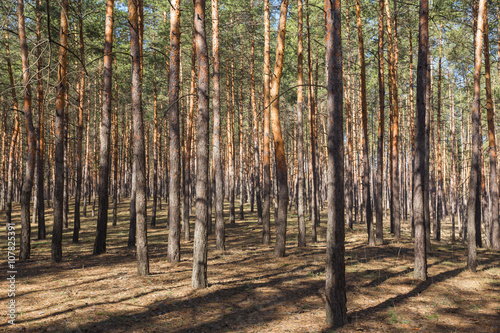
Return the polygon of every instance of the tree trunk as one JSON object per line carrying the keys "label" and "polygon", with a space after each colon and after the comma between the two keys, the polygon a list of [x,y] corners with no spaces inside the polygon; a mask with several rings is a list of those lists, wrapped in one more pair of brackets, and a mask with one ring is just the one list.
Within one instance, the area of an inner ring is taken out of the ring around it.
{"label": "tree trunk", "polygon": [[68,9],[69,7],[68,0],[62,0],[61,9],[60,32],[58,68],[58,82],[56,86],[56,106],[55,129],[55,168],[54,173],[55,177],[54,188],[54,217],[51,256],[53,262],[62,262],[62,240],[63,218],[64,165],[64,131],[66,84],[67,62],[67,50],[68,44],[67,40],[68,32]]}
{"label": "tree trunk", "polygon": [[[83,31],[83,23],[82,0],[79,0],[78,5],[78,19],[79,35],[80,57],[82,62],[82,66],[80,74],[80,81],[78,84],[78,109],[77,132],[77,144],[76,153],[77,157],[76,170],[77,178],[75,198],[74,226],[73,233],[73,243],[79,243],[80,219],[80,206],[82,187],[82,149],[84,113],[85,101],[85,75],[86,75],[84,66],[85,64],[85,55]],[[87,148],[88,146],[88,137],[87,139]]]}
{"label": "tree trunk", "polygon": [[413,177],[414,188],[413,199],[413,203],[415,231],[414,278],[423,281],[427,279],[427,255],[425,221],[425,187],[426,137],[426,105],[427,65],[428,67],[427,58],[429,46],[428,41],[428,0],[420,0],[419,19],[419,44],[418,57],[417,80],[417,111],[415,121],[415,165]]}
{"label": "tree trunk", "polygon": [[490,200],[491,204],[490,219],[490,233],[491,247],[495,250],[500,250],[500,236],[499,213],[499,194],[497,172],[496,144],[495,131],[495,118],[492,98],[491,85],[491,75],[489,51],[488,24],[488,17],[485,13],[484,20],[484,44],[486,89],[487,105],[487,114],[488,130],[489,146],[490,168],[489,178],[490,184]]}
{"label": "tree trunk", "polygon": [[373,222],[371,201],[370,180],[370,170],[369,147],[368,124],[366,93],[366,70],[364,50],[364,42],[362,30],[361,15],[359,0],[356,0],[356,17],[358,37],[358,52],[360,64],[361,106],[361,112],[363,131],[363,177],[363,197],[366,207],[366,219],[368,234],[368,241],[369,245],[375,245],[375,232]]}
{"label": "tree trunk", "polygon": [[379,245],[383,244],[383,165],[384,146],[385,102],[384,68],[384,57],[383,53],[384,37],[384,24],[383,20],[384,16],[384,0],[379,0],[378,27],[378,76],[379,106],[378,135],[376,183],[375,195],[376,225],[376,236],[375,243]]}
{"label": "tree trunk", "polygon": [[169,190],[169,229],[168,252],[168,262],[180,262],[180,178],[181,173],[180,160],[180,139],[179,116],[179,104],[177,100],[179,96],[179,79],[180,75],[179,71],[180,57],[180,0],[173,0],[170,10],[170,43],[171,47],[170,54],[169,98],[169,126],[170,146],[169,159],[170,157]]}
{"label": "tree trunk", "polygon": [[37,160],[36,164],[37,168],[37,202],[38,228],[38,240],[46,239],[45,215],[44,194],[45,187],[44,186],[44,123],[44,94],[42,76],[42,52],[40,43],[41,37],[41,7],[42,5],[41,0],[37,0],[37,10],[36,15],[37,27],[36,29],[37,41],[37,90],[38,125],[36,130],[37,142]]}
{"label": "tree trunk", "polygon": [[6,52],[7,64],[9,75],[11,89],[14,117],[14,127],[12,133],[8,163],[7,180],[6,209],[6,223],[7,225],[11,224],[13,193],[15,154],[16,146],[18,139],[20,128],[20,122],[18,113],[19,111],[19,107],[18,103],[15,83],[10,59],[9,36],[7,31],[5,31],[6,44],[5,42]]}
{"label": "tree trunk", "polygon": [[220,125],[221,121],[220,108],[220,69],[219,46],[219,25],[218,0],[212,0],[212,18],[213,22],[212,29],[213,65],[213,132],[214,130],[213,137],[213,157],[214,161],[213,165],[215,172],[215,217],[216,239],[216,249],[220,251],[225,251],[225,229],[223,211],[223,172],[221,162],[221,130]]}
{"label": "tree trunk", "polygon": [[281,130],[279,111],[279,98],[280,84],[283,67],[283,63],[285,44],[286,23],[288,0],[281,0],[280,17],[278,27],[278,36],[276,54],[276,60],[271,83],[270,97],[271,101],[271,121],[273,132],[275,151],[276,168],[277,196],[278,207],[276,223],[276,241],[274,253],[276,257],[285,257],[286,241],[287,213],[288,202],[287,163],[284,147],[284,143]]}
{"label": "tree trunk", "polygon": [[325,291],[326,297],[326,323],[333,327],[341,327],[347,323],[345,264],[344,197],[344,167],[343,144],[343,95],[342,72],[341,13],[340,0],[325,1],[326,21],[326,41],[327,101],[328,123],[328,211]]}
{"label": "tree trunk", "polygon": [[132,112],[134,132],[134,142],[133,146],[134,154],[134,175],[136,186],[135,190],[136,208],[136,243],[138,275],[143,276],[149,274],[149,265],[147,235],[146,206],[146,176],[145,153],[144,126],[143,122],[142,103],[141,51],[142,46],[140,38],[141,32],[139,18],[143,4],[142,0],[128,0],[132,65]]}
{"label": "tree trunk", "polygon": [[270,104],[270,51],[270,27],[269,0],[264,0],[264,55],[263,80],[264,84],[263,93],[263,101],[264,103],[263,116],[263,185],[262,189],[263,195],[263,211],[262,215],[263,227],[263,231],[262,240],[263,244],[270,244],[270,200],[271,188],[270,165],[270,114],[269,110]]}
{"label": "tree trunk", "polygon": [[297,94],[297,176],[297,204],[298,226],[298,247],[306,247],[306,230],[304,214],[304,187],[305,183],[304,176],[304,169],[303,124],[303,111],[304,107],[303,94],[303,18],[303,5],[302,0],[298,0],[298,44],[297,59],[298,63],[297,68],[298,75],[297,82],[298,87]]}
{"label": "tree trunk", "polygon": [[112,82],[112,74],[113,58],[112,54],[113,38],[113,20],[114,0],[107,0],[106,9],[105,39],[104,52],[103,94],[103,98],[100,134],[99,185],[99,203],[97,223],[97,231],[94,246],[93,254],[96,255],[106,252],[106,241],[108,216],[109,198],[108,192],[109,184],[110,162],[110,149],[111,122]]}
{"label": "tree trunk", "polygon": [[441,94],[442,72],[442,25],[440,29],[439,48],[438,73],[437,112],[437,116],[436,139],[437,142],[436,147],[437,163],[436,167],[437,171],[436,194],[437,198],[437,202],[436,219],[435,228],[433,231],[435,240],[440,242],[441,236],[441,221],[444,216],[443,215],[444,212],[441,208],[443,204],[444,200],[443,189],[443,172],[441,148]]}
{"label": "tree trunk", "polygon": [[197,147],[196,156],[197,160],[196,177],[196,218],[194,238],[192,285],[193,288],[204,288],[208,287],[207,276],[207,240],[209,181],[209,72],[208,53],[206,41],[205,24],[205,0],[195,0],[195,17],[194,22],[198,76],[198,102],[197,133]]}

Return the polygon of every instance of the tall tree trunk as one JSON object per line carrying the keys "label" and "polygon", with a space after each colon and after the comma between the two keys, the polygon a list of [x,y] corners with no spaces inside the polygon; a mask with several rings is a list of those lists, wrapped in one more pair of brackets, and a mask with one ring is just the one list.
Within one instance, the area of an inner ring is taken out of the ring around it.
{"label": "tall tree trunk", "polygon": [[288,202],[287,163],[285,154],[283,137],[281,131],[279,112],[279,98],[280,84],[283,67],[283,62],[285,46],[286,18],[287,18],[288,0],[281,0],[280,17],[278,27],[278,34],[275,65],[271,83],[270,97],[271,101],[271,121],[273,132],[275,152],[276,168],[277,192],[278,209],[276,222],[276,233],[275,256],[280,257],[285,257],[286,241],[287,213]]}
{"label": "tall tree trunk", "polygon": [[114,89],[115,93],[114,97],[115,103],[114,103],[113,126],[113,163],[114,167],[113,172],[113,188],[112,192],[113,196],[113,216],[112,225],[116,227],[117,223],[118,207],[117,207],[119,199],[118,196],[118,182],[119,184],[118,173],[119,166],[118,159],[119,152],[118,131],[118,78],[117,69],[118,71],[116,56],[114,59],[115,74],[114,83]]}
{"label": "tall tree trunk", "polygon": [[208,53],[206,41],[205,24],[205,0],[195,0],[195,17],[194,22],[198,79],[198,106],[197,129],[197,147],[196,156],[197,160],[196,177],[196,218],[194,238],[192,285],[193,288],[204,288],[208,287],[207,276],[207,227],[208,223],[209,169],[209,72]]}
{"label": "tall tree trunk", "polygon": [[481,193],[481,160],[480,156],[481,144],[480,129],[481,125],[480,102],[480,92],[481,54],[483,43],[484,15],[486,12],[485,6],[486,0],[479,0],[479,6],[477,16],[477,30],[475,34],[475,47],[474,51],[475,55],[474,74],[474,93],[472,109],[472,128],[471,167],[469,187],[467,229],[468,253],[467,266],[469,270],[475,272],[477,267],[476,240],[476,225],[478,216],[477,211],[481,209],[479,200]]}
{"label": "tall tree trunk", "polygon": [[53,262],[62,262],[62,240],[63,218],[63,202],[64,180],[64,130],[66,86],[67,61],[68,33],[68,11],[69,5],[68,0],[62,0],[61,9],[60,32],[58,68],[58,81],[56,87],[56,106],[55,129],[55,165],[54,176],[55,180],[54,185],[54,198],[53,205],[54,217],[52,243],[51,250],[51,257]]}
{"label": "tall tree trunk", "polygon": [[318,207],[318,193],[316,155],[316,109],[313,85],[314,84],[313,77],[313,63],[311,51],[311,39],[309,19],[309,2],[306,0],[306,16],[307,34],[308,40],[307,44],[308,62],[308,96],[309,112],[310,134],[310,140],[311,154],[310,158],[311,170],[311,196],[310,200],[311,204],[312,241],[313,242],[317,242],[317,227],[320,221]]}
{"label": "tall tree trunk", "polygon": [[[233,55],[231,55],[230,66],[226,66],[226,90],[227,112],[227,147],[228,155],[227,162],[228,166],[229,200],[229,220],[231,224],[235,224],[235,160],[234,127],[234,109],[235,105],[234,90],[234,60]],[[231,54],[234,54],[233,50],[231,50]]]}
{"label": "tall tree trunk", "polygon": [[303,5],[302,0],[298,0],[298,31],[297,72],[297,83],[298,87],[297,94],[297,166],[297,204],[298,226],[298,247],[306,247],[306,230],[304,214],[304,187],[305,183],[304,174],[304,155],[303,120],[303,111],[304,107],[303,92]]}
{"label": "tall tree trunk", "polygon": [[[80,56],[82,64],[80,75],[80,81],[78,84],[78,109],[77,132],[77,145],[76,152],[77,158],[76,169],[77,181],[76,185],[75,204],[73,238],[74,243],[79,243],[80,219],[80,206],[82,187],[82,149],[84,113],[85,101],[85,75],[86,75],[84,66],[85,64],[85,55],[83,31],[83,23],[82,0],[78,0],[78,18],[79,36]],[[88,136],[87,138],[87,148],[88,146]],[[89,124],[87,124],[88,128]]]}
{"label": "tall tree trunk", "polygon": [[443,189],[443,179],[441,145],[441,94],[442,72],[442,25],[440,29],[439,46],[438,75],[437,108],[437,116],[436,139],[437,142],[436,147],[436,155],[437,163],[436,167],[437,171],[436,192],[437,200],[436,220],[435,227],[433,231],[434,237],[435,240],[440,241],[441,237],[441,221],[443,217],[443,211],[441,208],[444,200]]}
{"label": "tall tree trunk", "polygon": [[44,94],[42,76],[42,52],[40,43],[41,37],[41,7],[42,5],[41,0],[37,0],[37,6],[36,19],[37,23],[36,27],[37,43],[37,98],[38,120],[38,125],[36,130],[37,142],[36,148],[37,150],[37,160],[36,164],[37,168],[37,202],[38,228],[38,240],[46,238],[45,216],[44,193],[45,188],[44,185],[44,106]]}
{"label": "tall tree trunk", "polygon": [[452,95],[452,86],[454,82],[453,77],[454,77],[453,72],[449,72],[449,89],[450,111],[451,124],[450,125],[450,134],[451,138],[450,147],[451,152],[450,161],[450,190],[451,212],[451,220],[452,224],[451,229],[451,241],[454,242],[455,240],[456,227],[455,223],[458,209],[459,205],[457,205],[457,197],[456,193],[457,189],[457,168],[456,164],[458,163],[456,149],[455,121],[454,95]]}
{"label": "tall tree trunk", "polygon": [[370,170],[369,147],[367,104],[366,98],[366,70],[364,50],[364,42],[362,30],[361,16],[361,12],[359,0],[356,0],[356,17],[358,37],[358,52],[360,64],[361,106],[361,114],[363,130],[363,197],[366,207],[366,219],[368,234],[368,241],[369,245],[375,245],[375,232],[373,222],[370,185]]}
{"label": "tall tree trunk", "polygon": [[419,42],[418,57],[417,80],[417,109],[415,121],[415,165],[413,177],[414,188],[413,199],[413,203],[415,230],[414,278],[423,281],[427,279],[427,255],[425,221],[425,198],[424,194],[425,190],[425,172],[426,130],[426,105],[427,65],[427,57],[429,49],[428,38],[428,0],[420,0],[419,19]]}
{"label": "tall tree trunk", "polygon": [[263,225],[263,231],[262,240],[263,244],[270,244],[270,200],[271,188],[270,165],[270,100],[270,47],[270,25],[269,0],[264,0],[264,54],[263,77],[264,86],[263,89],[263,100],[264,104],[263,115],[263,182],[262,190],[263,194],[263,211],[262,215]]}
{"label": "tall tree trunk", "polygon": [[7,180],[6,209],[6,224],[8,225],[12,222],[11,218],[12,214],[13,189],[14,177],[15,152],[19,134],[20,129],[19,108],[13,73],[10,59],[9,36],[7,31],[5,31],[5,37],[6,41],[5,43],[7,63],[8,70],[11,89],[13,109],[14,115],[14,125],[12,133],[8,163]]}
{"label": "tall tree trunk", "polygon": [[326,302],[326,322],[333,327],[341,327],[347,323],[345,264],[344,197],[344,167],[343,144],[343,95],[342,72],[341,13],[341,4],[340,0],[331,1],[325,0],[326,20],[326,41],[327,102],[328,122],[328,213],[327,236],[326,265],[326,282],[325,286]]}
{"label": "tall tree trunk", "polygon": [[223,211],[223,172],[221,162],[221,130],[220,125],[221,121],[220,108],[220,69],[219,46],[219,25],[218,0],[212,0],[212,37],[213,59],[213,132],[213,140],[214,144],[213,149],[213,157],[214,161],[213,165],[215,173],[215,205],[216,249],[220,251],[225,251],[225,229]]}
{"label": "tall tree trunk", "polygon": [[484,16],[484,45],[486,89],[487,105],[487,114],[488,130],[489,146],[490,168],[489,176],[490,186],[490,199],[491,203],[490,220],[490,229],[491,247],[495,250],[500,250],[500,236],[499,213],[499,194],[497,172],[496,144],[495,131],[495,118],[492,98],[491,85],[491,75],[489,51],[488,24],[488,17],[486,13]]}
{"label": "tall tree trunk", "polygon": [[169,229],[168,252],[168,262],[180,262],[180,177],[181,173],[180,160],[180,139],[179,116],[179,104],[177,100],[179,97],[179,81],[180,75],[179,71],[180,59],[180,0],[173,0],[170,10],[170,43],[171,47],[170,54],[169,98],[169,126],[170,146],[169,159],[170,157],[169,190]]}
{"label": "tall tree trunk", "polygon": [[136,227],[137,225],[136,244],[138,275],[143,276],[149,274],[149,263],[147,237],[146,204],[146,176],[145,153],[144,127],[142,109],[142,91],[141,60],[140,62],[142,44],[140,40],[141,32],[139,18],[143,5],[142,0],[128,0],[132,65],[132,109],[134,141],[133,148],[134,154],[134,175],[136,186]]}
{"label": "tall tree trunk", "polygon": [[383,244],[383,165],[384,146],[385,102],[384,68],[384,57],[383,53],[384,37],[384,0],[379,0],[378,25],[378,80],[379,102],[379,118],[378,123],[379,127],[378,132],[377,162],[375,199],[376,223],[376,236],[375,243],[379,245]]}
{"label": "tall tree trunk", "polygon": [[18,26],[21,51],[21,55],[23,75],[24,114],[27,139],[26,174],[23,182],[21,196],[21,224],[20,251],[19,260],[26,260],[30,258],[30,238],[31,234],[30,213],[30,203],[33,187],[36,158],[36,134],[33,124],[31,107],[32,103],[31,96],[31,89],[29,63],[29,57],[26,34],[24,11],[24,0],[18,0],[17,5]]}
{"label": "tall tree trunk", "polygon": [[95,240],[93,253],[96,255],[106,252],[106,241],[108,216],[109,198],[108,192],[109,184],[110,162],[110,149],[111,121],[112,83],[112,76],[113,58],[112,54],[113,38],[113,20],[114,0],[107,0],[106,9],[105,39],[104,50],[103,96],[102,112],[100,133],[99,184],[99,205],[97,223],[97,231]]}

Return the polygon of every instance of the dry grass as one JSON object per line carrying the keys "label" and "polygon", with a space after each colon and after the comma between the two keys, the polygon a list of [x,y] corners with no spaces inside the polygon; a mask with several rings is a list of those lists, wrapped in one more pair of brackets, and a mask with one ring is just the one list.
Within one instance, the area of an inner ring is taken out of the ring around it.
{"label": "dry grass", "polygon": [[[18,264],[16,303],[18,313],[16,330],[30,332],[333,332],[325,325],[324,294],[325,233],[326,215],[322,216],[319,241],[302,250],[296,247],[296,215],[289,214],[287,257],[279,259],[273,258],[273,247],[260,245],[261,229],[256,222],[256,216],[247,212],[246,219],[227,226],[226,253],[215,252],[214,234],[209,237],[209,289],[191,290],[192,242],[181,241],[182,261],[177,265],[166,263],[167,237],[165,210],[161,211],[157,229],[149,228],[150,268],[152,275],[145,277],[136,277],[135,251],[126,247],[128,235],[128,201],[120,203],[118,227],[108,226],[108,251],[104,255],[92,256],[96,218],[89,215],[82,222],[81,243],[71,244],[72,228],[64,231],[63,263],[57,264],[50,263],[51,210],[47,212],[49,240],[32,240],[32,258],[26,262]],[[482,249],[477,252],[481,263],[476,274],[465,271],[465,248],[461,242],[451,243],[446,230],[440,243],[433,243],[433,250],[428,259],[430,279],[424,283],[412,279],[413,249],[406,222],[403,238],[397,243],[386,233],[386,244],[378,247],[367,247],[364,225],[355,224],[355,231],[347,231],[346,258],[348,310],[349,324],[335,332],[500,332],[500,260],[498,254]],[[7,305],[7,281],[1,280],[2,303]],[[0,331],[10,330],[5,316]],[[19,207],[15,206],[14,220],[19,221]],[[1,244],[5,259],[6,244]],[[36,226],[32,226],[35,238],[37,233]]]}

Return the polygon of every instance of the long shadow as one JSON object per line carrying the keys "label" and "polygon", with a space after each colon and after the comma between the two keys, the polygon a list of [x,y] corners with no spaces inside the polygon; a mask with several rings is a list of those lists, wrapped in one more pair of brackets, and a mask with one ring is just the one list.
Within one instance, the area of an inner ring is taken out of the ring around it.
{"label": "long shadow", "polygon": [[[258,324],[271,321],[276,319],[276,315],[270,312],[268,307],[284,302],[289,302],[296,303],[301,299],[317,292],[324,284],[324,280],[300,283],[300,286],[287,286],[283,284],[290,281],[303,279],[306,275],[295,275],[292,276],[277,278],[264,282],[257,282],[241,284],[228,288],[220,289],[210,293],[185,300],[174,301],[170,303],[167,301],[159,301],[151,305],[147,306],[147,310],[139,313],[130,314],[116,315],[96,323],[90,323],[78,328],[77,331],[82,332],[96,332],[107,331],[103,328],[112,326],[116,328],[131,330],[130,323],[144,322],[153,319],[158,316],[170,313],[185,307],[199,309],[200,317],[202,317],[205,304],[220,302],[218,300],[223,299],[227,300],[234,296],[241,295],[245,295],[251,293],[255,288],[274,287],[278,285],[283,285],[282,291],[287,288],[285,294],[268,301],[264,299],[247,307],[243,306],[230,313],[219,316],[217,319],[194,327],[180,329],[176,331],[168,330],[170,332],[212,331],[223,332],[232,329],[228,323],[241,324],[241,316],[252,312],[259,313],[259,318],[263,318]],[[42,319],[41,317],[28,320],[31,321]],[[66,310],[62,313],[75,310],[73,309]],[[47,315],[52,316],[60,314],[60,313]],[[54,326],[54,322],[50,325]]]}

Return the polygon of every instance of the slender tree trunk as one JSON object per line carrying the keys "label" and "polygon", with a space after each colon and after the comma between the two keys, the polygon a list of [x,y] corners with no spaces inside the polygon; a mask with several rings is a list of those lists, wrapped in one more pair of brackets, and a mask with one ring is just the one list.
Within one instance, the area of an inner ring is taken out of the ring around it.
{"label": "slender tree trunk", "polygon": [[343,144],[343,95],[342,72],[341,13],[341,0],[325,1],[326,21],[326,42],[327,101],[328,123],[328,211],[325,291],[326,297],[326,323],[333,327],[341,327],[347,323],[345,264],[344,197],[344,167]]}
{"label": "slender tree trunk", "polygon": [[114,83],[115,96],[114,97],[115,102],[114,106],[113,123],[113,163],[114,167],[113,174],[113,191],[112,189],[113,197],[113,216],[112,225],[116,227],[117,223],[118,207],[117,207],[119,199],[118,188],[119,181],[118,176],[119,163],[118,162],[119,149],[118,132],[118,77],[117,72],[118,70],[116,56],[114,59],[115,74]]}
{"label": "slender tree trunk", "polygon": [[369,147],[368,124],[366,93],[366,69],[364,51],[364,42],[362,30],[361,16],[361,12],[359,0],[356,0],[356,17],[358,37],[358,52],[360,64],[361,106],[361,113],[363,132],[363,138],[362,142],[363,148],[363,197],[366,207],[366,219],[368,234],[368,241],[369,245],[375,245],[375,232],[373,222],[371,201],[370,180],[370,170]]}
{"label": "slender tree trunk", "polygon": [[[80,81],[78,85],[78,109],[77,132],[77,139],[76,156],[77,160],[76,167],[76,173],[77,177],[75,199],[74,225],[73,234],[73,243],[79,243],[80,219],[80,207],[82,187],[82,157],[84,110],[85,104],[85,75],[86,75],[84,66],[85,64],[85,55],[83,31],[83,23],[82,0],[78,0],[78,19],[79,35],[80,57],[82,62],[82,66],[80,74]],[[87,137],[87,148],[88,146],[88,135]]]}
{"label": "slender tree trunk", "polygon": [[64,130],[66,85],[68,34],[68,9],[69,7],[68,0],[62,0],[61,8],[60,33],[58,69],[58,82],[56,86],[56,106],[55,129],[55,168],[54,173],[55,177],[54,188],[54,217],[51,256],[53,262],[62,262],[62,240],[63,218],[63,202],[64,180]]}
{"label": "slender tree trunk", "polygon": [[212,0],[212,37],[213,59],[213,132],[213,139],[214,143],[213,150],[213,157],[214,161],[213,165],[215,172],[215,213],[216,241],[216,249],[220,251],[225,251],[225,229],[223,211],[223,172],[221,162],[221,130],[220,125],[221,121],[220,108],[220,69],[219,46],[219,25],[218,0]]}
{"label": "slender tree trunk", "polygon": [[149,263],[147,237],[146,204],[146,179],[145,150],[144,129],[142,109],[142,89],[141,66],[140,58],[142,45],[140,38],[141,32],[139,18],[143,4],[142,0],[128,0],[132,65],[132,109],[134,141],[133,147],[134,155],[134,166],[135,172],[134,176],[136,185],[136,227],[137,225],[136,243],[138,275],[143,276],[149,274]]}
{"label": "slender tree trunk", "polygon": [[490,201],[491,205],[490,218],[490,233],[491,247],[495,250],[500,250],[500,236],[499,213],[499,195],[497,171],[496,145],[495,130],[495,118],[492,98],[491,85],[491,73],[489,51],[488,24],[488,17],[485,12],[484,19],[484,45],[486,89],[487,107],[488,136],[489,140],[489,146],[490,168],[489,176],[490,186]]}
{"label": "slender tree trunk", "polygon": [[441,26],[439,42],[439,49],[438,72],[437,112],[437,119],[436,138],[437,142],[436,147],[436,155],[437,163],[436,167],[437,171],[436,194],[437,198],[437,202],[436,219],[435,228],[433,231],[435,240],[440,241],[441,237],[441,221],[443,217],[443,210],[440,208],[444,201],[443,188],[443,172],[441,148],[441,94],[442,72],[442,26]]}
{"label": "slender tree trunk", "polygon": [[456,228],[455,219],[457,215],[458,206],[457,203],[457,170],[456,163],[458,163],[456,151],[455,119],[454,99],[454,95],[452,95],[452,84],[454,83],[453,76],[454,78],[453,72],[449,72],[449,77],[450,80],[449,85],[450,114],[451,121],[450,128],[451,143],[450,141],[451,148],[450,165],[450,190],[451,212],[451,220],[452,224],[451,237],[451,241],[454,242],[455,240]]}
{"label": "slender tree trunk", "polygon": [[288,5],[288,0],[281,0],[280,17],[278,27],[278,36],[276,54],[276,60],[271,83],[270,97],[271,101],[271,121],[273,132],[275,152],[276,168],[277,194],[278,209],[276,223],[276,233],[275,256],[280,257],[285,257],[286,241],[287,213],[288,201],[287,164],[284,143],[281,130],[279,111],[279,98],[280,84],[283,67],[283,63],[285,44],[286,21]]}
{"label": "slender tree trunk", "polygon": [[13,109],[14,115],[14,125],[12,133],[8,163],[7,180],[6,209],[6,224],[8,225],[12,223],[11,217],[12,213],[13,190],[15,162],[15,152],[19,134],[20,129],[19,108],[13,73],[10,59],[9,36],[7,31],[5,31],[5,37],[6,41],[5,44],[6,52],[7,64],[9,75],[11,89]]}
{"label": "slender tree trunk", "polygon": [[264,84],[263,93],[263,100],[264,104],[263,115],[263,182],[262,190],[263,194],[263,211],[262,215],[263,227],[263,233],[262,240],[263,244],[270,244],[270,200],[271,188],[270,165],[270,90],[270,27],[269,0],[264,0],[264,56],[263,79]]}
{"label": "slender tree trunk", "polygon": [[180,160],[180,139],[179,116],[179,104],[177,100],[179,97],[179,81],[180,75],[179,71],[180,59],[180,0],[173,0],[170,10],[170,43],[171,47],[170,54],[169,98],[169,126],[170,146],[169,159],[170,157],[169,192],[169,229],[168,252],[168,262],[180,262],[180,177],[181,173]]}
{"label": "slender tree trunk", "polygon": [[297,59],[298,63],[297,68],[298,75],[297,82],[298,87],[297,94],[297,170],[297,198],[298,232],[298,247],[306,247],[306,230],[304,214],[304,187],[305,183],[304,176],[304,155],[303,120],[303,111],[304,107],[303,92],[303,13],[303,5],[302,0],[298,0],[298,48]]}
{"label": "slender tree trunk", "polygon": [[36,30],[37,40],[37,58],[38,56],[37,65],[37,106],[38,112],[37,141],[37,201],[38,229],[38,239],[45,239],[46,237],[45,217],[44,194],[45,187],[44,186],[44,152],[45,148],[44,143],[44,94],[42,76],[42,52],[40,43],[41,37],[41,7],[42,5],[41,0],[37,0],[37,10],[36,14],[37,26]]}
{"label": "slender tree trunk", "polygon": [[414,278],[423,281],[427,279],[427,255],[425,221],[425,198],[424,194],[425,190],[425,164],[426,160],[425,156],[426,146],[425,132],[426,126],[426,105],[427,65],[428,67],[427,58],[429,48],[428,39],[428,0],[420,0],[419,19],[419,44],[418,57],[417,80],[417,112],[415,120],[416,129],[415,146],[415,165],[413,177],[414,186],[413,203],[415,230],[415,251],[414,258],[415,262],[414,271]]}
{"label": "slender tree trunk", "polygon": [[378,132],[377,161],[377,169],[375,197],[376,213],[376,236],[375,243],[379,245],[383,244],[383,165],[384,146],[385,102],[384,68],[384,56],[383,52],[384,38],[384,0],[379,0],[378,25],[378,78],[379,100],[379,119],[378,123],[379,127]]}
{"label": "slender tree trunk", "polygon": [[196,218],[194,238],[192,285],[193,288],[204,288],[208,287],[207,276],[207,227],[208,223],[209,169],[209,72],[208,53],[206,41],[205,24],[205,0],[195,0],[195,17],[194,22],[198,79],[198,106],[197,129],[197,147],[196,156],[197,160],[196,179]]}
{"label": "slender tree trunk", "polygon": [[107,0],[106,9],[105,41],[104,50],[103,96],[102,112],[100,134],[100,152],[99,185],[99,206],[97,222],[97,231],[95,240],[93,253],[96,255],[106,252],[106,242],[109,199],[108,190],[109,186],[110,158],[111,116],[112,110],[111,106],[112,98],[112,76],[113,58],[112,54],[113,38],[113,20],[114,0]]}
{"label": "slender tree trunk", "polygon": [[483,43],[484,19],[486,0],[479,0],[479,5],[477,17],[477,31],[475,34],[475,47],[474,51],[475,55],[474,78],[474,93],[472,109],[472,140],[471,167],[469,189],[467,228],[468,251],[467,268],[475,273],[477,266],[476,241],[476,231],[475,224],[478,217],[477,211],[481,209],[479,200],[481,193],[481,163],[480,153],[481,145],[480,129],[481,125],[480,102],[480,92],[481,54]]}

